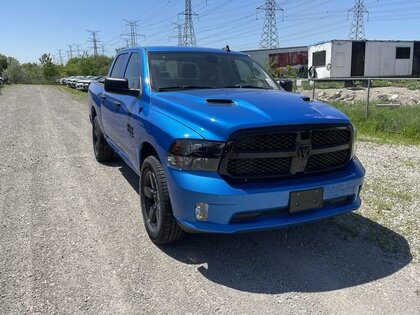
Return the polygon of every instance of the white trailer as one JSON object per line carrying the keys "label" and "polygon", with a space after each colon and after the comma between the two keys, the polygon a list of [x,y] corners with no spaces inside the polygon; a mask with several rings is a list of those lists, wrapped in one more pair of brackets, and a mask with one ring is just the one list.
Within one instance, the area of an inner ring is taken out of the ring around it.
{"label": "white trailer", "polygon": [[308,60],[309,77],[322,79],[325,78],[347,78],[354,77],[358,78],[371,77],[399,77],[420,76],[420,41],[374,41],[366,40],[362,41],[342,40],[334,40],[332,41],[319,44],[309,47]]}

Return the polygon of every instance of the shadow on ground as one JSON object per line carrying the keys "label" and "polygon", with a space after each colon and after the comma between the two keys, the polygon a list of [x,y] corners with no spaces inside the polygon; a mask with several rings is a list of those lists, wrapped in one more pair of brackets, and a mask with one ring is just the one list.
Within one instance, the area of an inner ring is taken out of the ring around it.
{"label": "shadow on ground", "polygon": [[[167,255],[185,264],[196,265],[202,276],[215,283],[242,291],[273,294],[287,292],[318,292],[334,290],[355,286],[386,277],[400,270],[412,260],[409,244],[405,238],[391,230],[357,214],[351,213],[333,219],[281,230],[255,233],[228,235],[204,234],[189,234],[179,243],[158,247]],[[138,193],[138,176],[121,159],[107,165],[118,167],[121,173]],[[380,240],[386,240],[387,244],[393,244],[389,253],[371,235],[380,233]],[[345,222],[357,222],[357,228],[349,229]]]}

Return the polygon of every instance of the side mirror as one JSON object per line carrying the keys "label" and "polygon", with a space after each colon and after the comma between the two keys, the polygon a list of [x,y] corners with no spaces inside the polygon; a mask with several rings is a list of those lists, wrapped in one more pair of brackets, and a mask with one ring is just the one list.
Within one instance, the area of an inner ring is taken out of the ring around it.
{"label": "side mirror", "polygon": [[104,87],[105,91],[108,92],[121,94],[135,96],[139,96],[141,91],[137,90],[129,89],[128,80],[125,78],[115,78],[107,77],[105,78]]}
{"label": "side mirror", "polygon": [[288,92],[292,92],[293,90],[293,80],[289,79],[280,79],[282,80],[278,80],[277,82],[284,90]]}

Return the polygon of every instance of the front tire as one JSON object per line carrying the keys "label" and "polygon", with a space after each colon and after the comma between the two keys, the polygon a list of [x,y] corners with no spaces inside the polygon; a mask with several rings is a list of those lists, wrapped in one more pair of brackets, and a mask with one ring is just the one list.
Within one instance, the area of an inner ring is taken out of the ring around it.
{"label": "front tire", "polygon": [[175,242],[181,239],[184,233],[173,216],[166,180],[163,169],[158,159],[153,156],[149,156],[144,160],[141,170],[140,183],[139,187],[140,193],[140,199],[143,217],[146,230],[151,240],[157,244],[166,244]]}
{"label": "front tire", "polygon": [[114,152],[105,139],[100,127],[98,119],[98,116],[95,116],[92,122],[92,137],[93,149],[95,157],[98,162],[106,162],[112,160]]}

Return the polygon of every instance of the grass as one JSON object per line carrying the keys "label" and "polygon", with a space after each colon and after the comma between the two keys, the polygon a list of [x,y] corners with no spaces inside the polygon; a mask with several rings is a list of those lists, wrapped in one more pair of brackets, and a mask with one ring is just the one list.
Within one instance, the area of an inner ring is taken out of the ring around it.
{"label": "grass", "polygon": [[406,106],[395,108],[378,108],[375,103],[371,103],[369,109],[369,114],[367,120],[365,117],[365,104],[361,103],[351,105],[347,105],[333,101],[332,105],[344,112],[356,126],[360,140],[365,140],[384,143],[390,143],[409,144],[420,145],[420,106]]}
{"label": "grass", "polygon": [[58,85],[54,86],[58,89],[67,93],[69,93],[76,97],[79,101],[86,103],[88,100],[88,94],[85,92],[70,88],[66,86]]}
{"label": "grass", "polygon": [[411,90],[416,90],[420,89],[420,80],[394,80],[390,81],[382,80],[373,80],[371,81],[372,87],[386,87],[390,86],[399,87],[403,87],[407,88]]}

